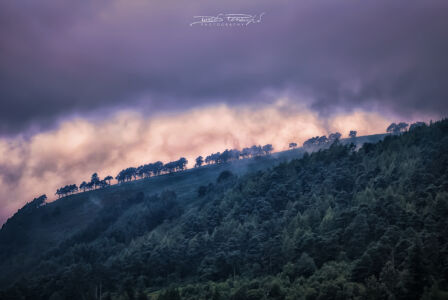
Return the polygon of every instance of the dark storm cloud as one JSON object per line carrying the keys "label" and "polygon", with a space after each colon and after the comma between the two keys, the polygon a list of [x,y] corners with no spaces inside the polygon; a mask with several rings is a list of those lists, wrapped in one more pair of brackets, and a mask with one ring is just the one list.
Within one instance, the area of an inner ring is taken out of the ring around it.
{"label": "dark storm cloud", "polygon": [[[404,116],[424,114],[441,115],[448,113],[448,86],[445,81],[448,76],[448,34],[447,1],[380,0],[376,1],[247,1],[243,3],[235,1],[174,1],[167,4],[160,1],[65,1],[45,0],[38,3],[34,1],[2,1],[0,7],[0,133],[15,133],[33,126],[42,127],[73,113],[96,113],[98,109],[143,106],[149,113],[164,110],[180,110],[205,103],[224,102],[232,104],[273,101],[276,95],[288,94],[291,98],[308,99],[315,110],[327,114],[335,110],[359,108],[389,111]],[[194,15],[214,15],[223,12],[265,14],[260,24],[251,24],[245,28],[217,28],[189,27]]]}

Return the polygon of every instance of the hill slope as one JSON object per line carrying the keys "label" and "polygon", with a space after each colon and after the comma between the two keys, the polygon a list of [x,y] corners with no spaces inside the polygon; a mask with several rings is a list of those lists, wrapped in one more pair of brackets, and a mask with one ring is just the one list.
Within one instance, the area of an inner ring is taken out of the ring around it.
{"label": "hill slope", "polygon": [[[139,180],[133,181],[111,186],[104,189],[84,192],[65,197],[34,210],[18,213],[8,220],[0,232],[0,267],[11,271],[7,273],[0,274],[0,284],[7,284],[16,277],[10,273],[19,274],[38,260],[41,254],[81,230],[88,224],[101,216],[103,207],[122,202],[140,192],[148,196],[158,193],[168,189],[174,191],[179,201],[196,197],[198,188],[215,182],[221,172],[229,169],[233,174],[240,175],[265,169],[290,160],[301,157],[305,151],[300,148],[293,150],[275,153],[267,157],[258,157],[251,159],[244,159],[225,164],[204,166],[200,168]],[[353,142],[359,146],[366,142],[375,142],[382,139],[385,135],[374,135],[342,140],[342,143]],[[122,210],[129,208],[129,206],[123,205]]]}
{"label": "hill slope", "polygon": [[[68,197],[11,219],[0,231],[2,268],[5,284],[20,275],[25,276],[0,295],[2,299],[99,299],[128,299],[149,297],[167,299],[357,299],[418,299],[422,296],[440,298],[446,296],[448,273],[448,120],[418,128],[401,136],[389,136],[375,144],[367,144],[357,151],[349,145],[337,144],[327,149],[296,159],[275,157],[251,162],[250,172],[245,175],[247,168],[234,166],[231,173],[222,171],[232,166],[216,166],[173,175]],[[272,168],[282,160],[287,161]]]}

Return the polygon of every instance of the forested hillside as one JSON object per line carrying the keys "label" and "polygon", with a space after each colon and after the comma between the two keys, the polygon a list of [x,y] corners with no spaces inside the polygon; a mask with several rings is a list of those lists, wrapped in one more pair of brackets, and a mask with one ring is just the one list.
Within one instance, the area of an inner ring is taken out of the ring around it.
{"label": "forested hillside", "polygon": [[[266,162],[266,168],[251,167],[245,172],[221,166],[218,173],[196,172],[177,174],[179,181],[163,184],[163,178],[137,182],[124,186],[75,195],[44,206],[30,206],[20,211],[0,231],[0,249],[2,286],[1,299],[282,299],[448,299],[448,119],[428,125],[422,125],[402,134],[388,136],[381,142],[364,144],[359,150],[354,145],[336,142],[329,148],[272,166]],[[48,234],[60,224],[62,228],[55,234]]]}

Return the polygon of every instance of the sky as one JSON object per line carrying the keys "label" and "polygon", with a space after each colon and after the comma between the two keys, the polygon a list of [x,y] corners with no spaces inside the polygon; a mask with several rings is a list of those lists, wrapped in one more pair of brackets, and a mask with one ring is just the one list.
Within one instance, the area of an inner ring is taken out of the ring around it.
{"label": "sky", "polygon": [[[294,141],[300,144],[309,137],[339,131],[345,136],[353,128],[361,134],[381,133],[393,121],[436,120],[447,116],[448,108],[448,58],[448,2],[444,0],[295,0],[217,1],[203,0],[143,1],[105,0],[89,1],[41,0],[4,1],[0,2],[0,225],[25,203],[44,193],[53,201],[56,187],[88,179],[94,171],[102,176],[114,175],[123,168],[159,160],[166,162],[184,156],[191,161],[198,155],[256,144],[272,143],[277,150],[285,149],[288,143]],[[191,26],[195,16],[216,16],[228,13],[256,15],[258,21],[244,26]]]}

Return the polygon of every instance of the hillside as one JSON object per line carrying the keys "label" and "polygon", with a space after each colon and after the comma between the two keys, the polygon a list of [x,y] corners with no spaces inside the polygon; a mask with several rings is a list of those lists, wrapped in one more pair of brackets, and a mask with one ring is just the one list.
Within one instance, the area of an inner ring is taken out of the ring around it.
{"label": "hillside", "polygon": [[[159,193],[165,190],[171,190],[175,192],[179,201],[186,200],[196,196],[198,188],[215,182],[221,172],[227,170],[236,175],[241,175],[265,169],[293,159],[299,158],[306,152],[301,148],[279,152],[268,156],[237,160],[225,164],[209,165],[184,171],[147,178],[110,186],[106,188],[71,195],[47,204],[37,210],[30,212],[15,215],[5,224],[0,232],[0,266],[11,270],[17,268],[17,273],[21,273],[20,269],[27,270],[30,263],[39,258],[40,254],[55,246],[60,242],[83,228],[90,222],[96,218],[103,207],[123,200],[139,192],[149,195]],[[354,143],[360,146],[366,142],[375,142],[382,139],[384,134],[359,137],[355,139],[347,139],[340,141],[344,143]],[[0,282],[9,283],[13,277],[9,274],[0,274]],[[15,263],[15,257],[25,258],[25,263]]]}
{"label": "hillside", "polygon": [[226,299],[411,299],[447,297],[448,263],[448,177],[448,120],[417,128],[400,136],[389,136],[359,137],[356,143],[370,141],[358,150],[346,140],[309,155],[298,149],[261,158],[236,161],[230,164],[209,166],[113,186],[105,189],[72,195],[38,208],[18,213],[5,224],[0,232],[1,299]]}

